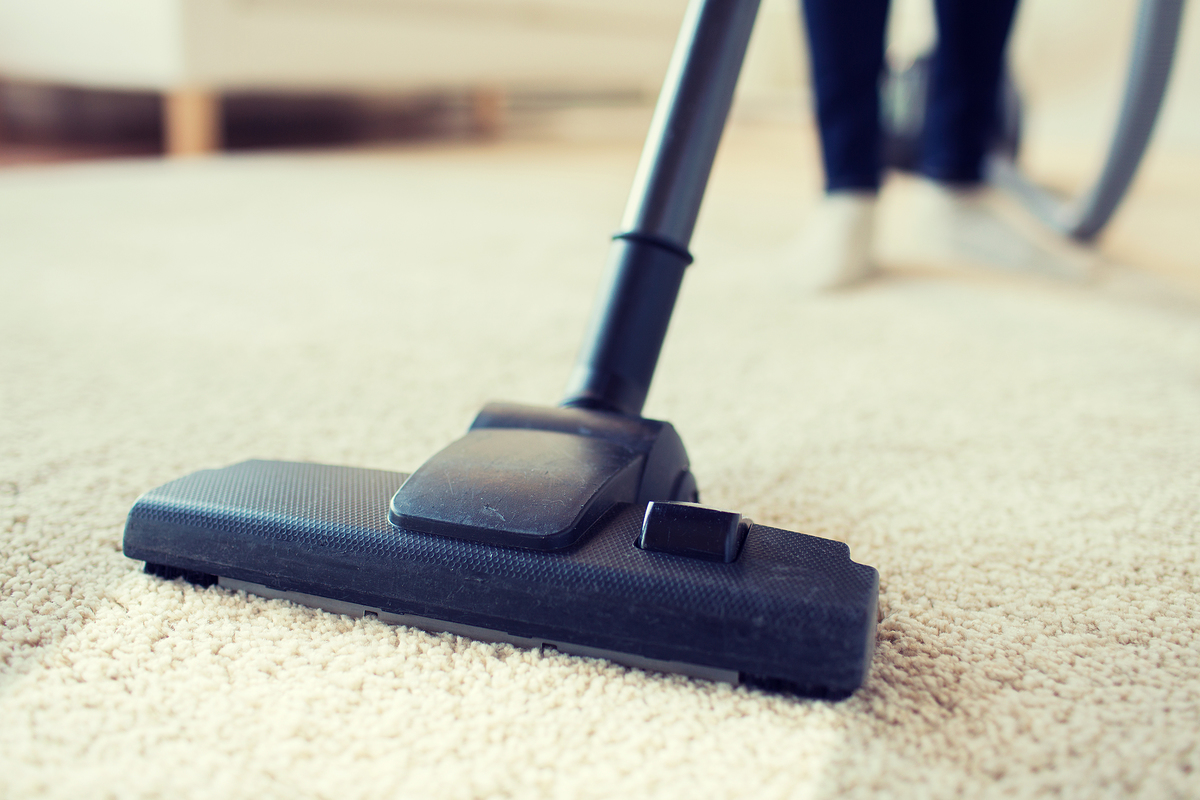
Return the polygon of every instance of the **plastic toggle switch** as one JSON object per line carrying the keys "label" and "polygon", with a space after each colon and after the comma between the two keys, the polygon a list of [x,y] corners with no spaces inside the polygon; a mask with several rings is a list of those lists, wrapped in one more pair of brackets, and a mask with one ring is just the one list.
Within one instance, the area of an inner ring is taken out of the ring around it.
{"label": "plastic toggle switch", "polygon": [[647,507],[640,534],[636,542],[637,546],[645,550],[728,563],[732,562],[737,558],[752,523],[735,512],[726,512],[689,502],[651,502]]}

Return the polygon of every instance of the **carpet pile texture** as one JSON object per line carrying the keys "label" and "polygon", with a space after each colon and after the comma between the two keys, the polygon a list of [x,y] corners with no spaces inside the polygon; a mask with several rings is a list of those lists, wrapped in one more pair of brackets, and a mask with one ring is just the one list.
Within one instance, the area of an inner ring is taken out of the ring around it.
{"label": "carpet pile texture", "polygon": [[815,192],[813,176],[795,176],[733,141],[716,175],[646,415],[673,421],[687,443],[705,500],[768,524],[844,541],[881,575],[879,638],[868,684],[841,704],[807,700],[429,633],[147,576],[120,552],[124,517],[138,494],[189,472],[257,457],[409,470],[461,433],[488,399],[554,404],[566,380],[638,153],[632,147],[503,145],[324,156],[225,157],[195,164],[138,163],[9,169],[0,178],[0,797],[441,797],[1197,797],[1200,783],[1200,310],[1167,292],[1102,277],[1086,284],[957,270],[895,270],[857,290],[814,296],[791,287],[786,243]]}

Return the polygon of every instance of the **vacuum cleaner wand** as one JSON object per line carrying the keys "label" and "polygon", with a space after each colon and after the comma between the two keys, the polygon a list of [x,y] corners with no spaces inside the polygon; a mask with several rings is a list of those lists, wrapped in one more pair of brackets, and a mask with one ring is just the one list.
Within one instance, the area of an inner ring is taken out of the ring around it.
{"label": "vacuum cleaner wand", "polygon": [[861,685],[869,667],[875,635],[878,574],[850,560],[847,545],[750,523],[739,514],[698,506],[699,494],[682,441],[670,423],[640,417],[684,270],[692,260],[687,250],[757,9],[758,0],[693,0],[689,7],[640,165],[621,233],[614,238],[606,282],[562,407],[546,408],[494,403],[483,408],[466,434],[409,474],[331,466],[254,461],[186,476],[139,497],[127,521],[123,551],[153,574],[290,600],[344,614],[363,615],[437,631],[605,658],[644,668],[789,689],[813,696],[844,697]]}
{"label": "vacuum cleaner wand", "polygon": [[685,268],[693,261],[688,248],[758,9],[759,0],[726,0],[690,3],[659,98],[623,219],[621,232],[614,237],[604,284],[568,387],[564,405],[611,410],[635,416],[641,413]]}

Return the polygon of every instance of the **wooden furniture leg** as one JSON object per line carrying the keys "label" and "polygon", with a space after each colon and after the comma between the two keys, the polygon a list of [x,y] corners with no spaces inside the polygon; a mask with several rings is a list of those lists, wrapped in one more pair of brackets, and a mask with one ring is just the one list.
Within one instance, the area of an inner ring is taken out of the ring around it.
{"label": "wooden furniture leg", "polygon": [[221,147],[221,119],[220,96],[216,91],[193,87],[182,87],[167,92],[163,98],[163,113],[166,154],[172,157],[185,157],[211,154]]}
{"label": "wooden furniture leg", "polygon": [[7,83],[0,79],[0,149],[2,149],[5,143],[7,130],[7,110],[6,106],[8,101]]}
{"label": "wooden furniture leg", "polygon": [[476,133],[487,138],[496,138],[502,133],[505,123],[507,104],[507,96],[504,89],[497,87],[485,87],[474,90],[471,94],[471,114],[473,127]]}

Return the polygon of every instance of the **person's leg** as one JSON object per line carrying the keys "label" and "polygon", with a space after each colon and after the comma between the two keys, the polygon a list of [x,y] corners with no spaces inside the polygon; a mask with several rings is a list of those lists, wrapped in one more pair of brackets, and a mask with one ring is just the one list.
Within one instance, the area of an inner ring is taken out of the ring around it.
{"label": "person's leg", "polygon": [[802,0],[810,48],[812,80],[825,175],[826,196],[809,218],[793,255],[798,267],[797,277],[805,288],[831,288],[856,284],[875,272],[871,256],[876,198],[881,174],[879,111],[879,84],[882,71],[888,0]]}
{"label": "person's leg", "polygon": [[982,180],[983,163],[995,124],[1000,80],[1006,47],[1017,0],[935,0],[938,29],[938,42],[934,57],[922,152],[921,172],[936,181],[969,186]]}
{"label": "person's leg", "polygon": [[811,70],[822,149],[827,191],[877,191],[880,179],[879,83],[882,71],[888,0],[802,0],[810,50]]}
{"label": "person's leg", "polygon": [[999,87],[1007,41],[1017,0],[934,0],[940,35],[933,63],[920,170],[928,180],[914,186],[904,210],[911,218],[902,228],[908,241],[909,260],[922,266],[975,267],[1027,272],[1073,280],[1086,280],[1092,268],[1089,254],[1038,228],[1008,207],[1003,197],[982,183],[984,162],[995,126]]}

